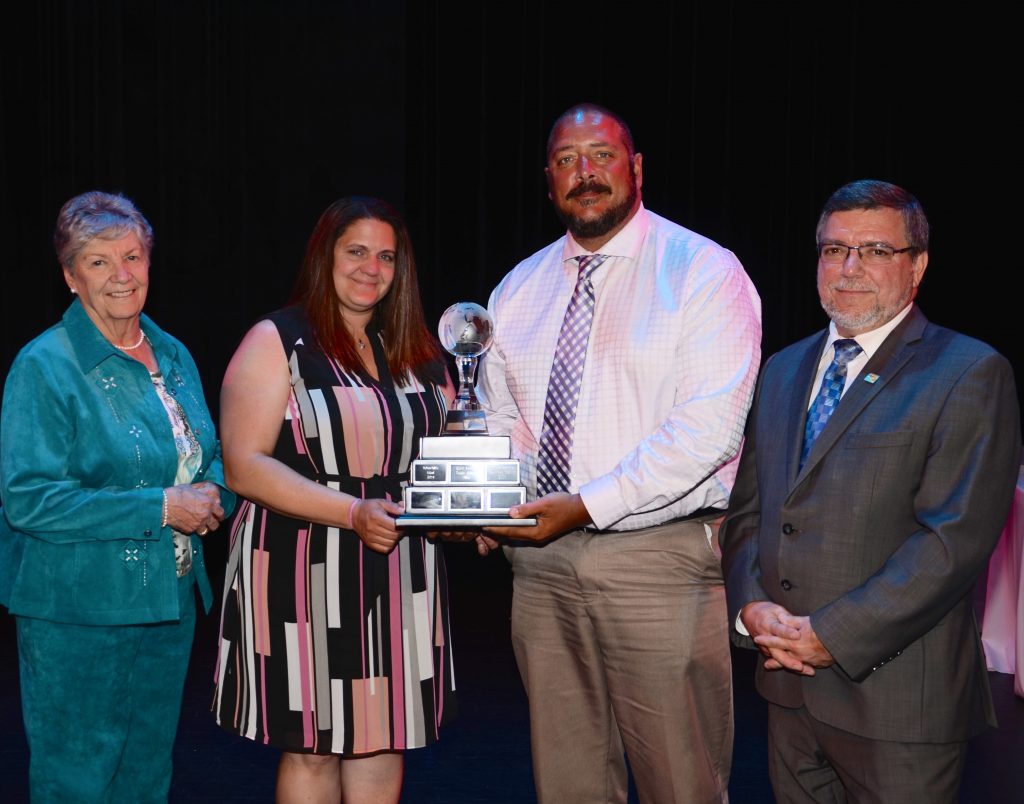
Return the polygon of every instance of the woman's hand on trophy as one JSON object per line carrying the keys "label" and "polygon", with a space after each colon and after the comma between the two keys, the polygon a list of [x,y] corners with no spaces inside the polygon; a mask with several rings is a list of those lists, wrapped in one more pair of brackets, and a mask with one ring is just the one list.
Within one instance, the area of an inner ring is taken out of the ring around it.
{"label": "woman's hand on trophy", "polygon": [[403,534],[396,526],[394,519],[405,511],[403,505],[384,499],[361,499],[354,504],[350,513],[352,530],[357,534],[367,548],[380,553],[389,553]]}
{"label": "woman's hand on trophy", "polygon": [[479,529],[473,529],[471,530],[432,530],[427,533],[428,537],[434,539],[439,538],[446,541],[459,542],[467,542],[472,541],[480,535]]}
{"label": "woman's hand on trophy", "polygon": [[499,541],[483,533],[476,534],[476,541],[477,551],[480,556],[487,556],[493,550],[497,550],[500,546]]}

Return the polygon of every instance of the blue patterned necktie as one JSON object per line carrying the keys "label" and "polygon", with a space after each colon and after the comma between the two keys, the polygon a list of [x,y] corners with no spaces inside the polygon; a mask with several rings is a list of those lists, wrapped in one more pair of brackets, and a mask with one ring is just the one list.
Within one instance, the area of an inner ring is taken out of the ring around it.
{"label": "blue patterned necktie", "polygon": [[574,291],[566,310],[554,356],[545,405],[537,468],[537,495],[541,496],[556,491],[568,491],[573,439],[573,430],[595,301],[594,290],[591,280],[592,273],[607,259],[607,255],[593,254],[578,257],[579,273]]}
{"label": "blue patterned necktie", "polygon": [[840,400],[845,383],[848,363],[863,351],[854,339],[841,339],[834,342],[835,354],[823,377],[819,391],[808,411],[800,467],[802,468],[814,442],[821,433]]}

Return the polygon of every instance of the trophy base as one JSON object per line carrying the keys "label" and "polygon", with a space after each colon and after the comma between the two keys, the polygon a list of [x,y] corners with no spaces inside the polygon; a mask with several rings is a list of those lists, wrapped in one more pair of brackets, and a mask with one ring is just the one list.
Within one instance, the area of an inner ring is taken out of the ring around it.
{"label": "trophy base", "polygon": [[499,515],[476,515],[468,516],[446,515],[414,515],[404,514],[396,518],[396,526],[401,527],[427,527],[439,529],[461,530],[461,529],[493,526],[497,527],[536,526],[537,520],[532,517],[515,519]]}
{"label": "trophy base", "polygon": [[508,459],[485,459],[468,458],[464,459],[437,459],[431,460],[417,459],[412,462],[411,471],[411,483],[420,488],[436,485],[516,485],[520,484],[519,461]]}
{"label": "trophy base", "polygon": [[522,486],[465,486],[430,485],[422,486],[413,485],[403,488],[403,501],[407,515],[470,517],[475,516],[494,516],[507,517],[510,508],[526,503],[526,489]]}

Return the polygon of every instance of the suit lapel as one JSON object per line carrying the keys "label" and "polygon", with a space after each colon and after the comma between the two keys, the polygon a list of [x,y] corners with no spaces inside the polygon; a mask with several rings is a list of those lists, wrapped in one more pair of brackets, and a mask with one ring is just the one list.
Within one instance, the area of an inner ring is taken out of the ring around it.
{"label": "suit lapel", "polygon": [[[803,468],[796,477],[794,486],[798,485],[836,444],[839,439],[864,410],[887,386],[913,356],[927,321],[916,305],[895,330],[887,337],[843,396],[835,411],[816,440]],[[806,396],[801,411],[799,434],[801,439],[797,448],[797,457],[802,444],[803,428],[806,418]],[[864,378],[874,374],[877,378],[874,382],[869,382]]]}
{"label": "suit lapel", "polygon": [[785,393],[789,396],[780,405],[780,410],[793,411],[787,418],[787,429],[785,441],[787,452],[786,460],[787,474],[790,484],[796,478],[802,449],[807,410],[807,404],[822,352],[827,342],[828,330],[825,330],[819,338],[812,340],[798,361],[791,381],[786,384]]}

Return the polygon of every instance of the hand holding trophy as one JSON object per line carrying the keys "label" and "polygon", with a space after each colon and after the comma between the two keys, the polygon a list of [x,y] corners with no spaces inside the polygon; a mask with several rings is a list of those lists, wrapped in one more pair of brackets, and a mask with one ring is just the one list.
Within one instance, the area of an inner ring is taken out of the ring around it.
{"label": "hand holding trophy", "polygon": [[488,435],[485,413],[473,388],[478,359],[492,345],[494,330],[493,320],[486,309],[474,303],[460,302],[449,307],[439,321],[438,332],[442,345],[455,359],[459,374],[459,389],[447,413],[444,435],[420,438],[420,455],[412,463],[410,484],[404,490],[405,513],[397,519],[397,525],[455,529],[485,526],[527,526],[537,524],[534,518],[513,519],[508,516],[508,509],[526,501],[525,488],[520,482],[519,462],[511,457],[510,437]]}

